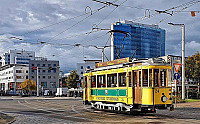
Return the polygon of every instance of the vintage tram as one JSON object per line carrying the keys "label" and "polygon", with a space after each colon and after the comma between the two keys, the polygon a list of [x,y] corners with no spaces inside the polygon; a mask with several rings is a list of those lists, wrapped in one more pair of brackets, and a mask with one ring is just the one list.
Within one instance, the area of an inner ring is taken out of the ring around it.
{"label": "vintage tram", "polygon": [[119,111],[132,112],[130,111],[149,112],[156,112],[157,109],[167,109],[173,110],[172,99],[172,88],[168,85],[169,81],[171,84],[171,69],[173,68],[162,59],[158,58],[144,59],[139,59],[129,60],[129,58],[124,58],[117,60],[99,63],[96,64],[96,68],[87,70],[84,76],[84,80],[83,87],[84,85],[83,99],[83,103],[91,105],[93,108],[106,110]]}

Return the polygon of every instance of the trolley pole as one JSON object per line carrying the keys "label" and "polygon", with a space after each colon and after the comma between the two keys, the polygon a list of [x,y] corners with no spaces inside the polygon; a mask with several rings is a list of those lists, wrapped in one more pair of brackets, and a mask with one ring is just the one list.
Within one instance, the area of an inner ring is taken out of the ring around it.
{"label": "trolley pole", "polygon": [[102,48],[102,62],[104,62],[104,48]]}

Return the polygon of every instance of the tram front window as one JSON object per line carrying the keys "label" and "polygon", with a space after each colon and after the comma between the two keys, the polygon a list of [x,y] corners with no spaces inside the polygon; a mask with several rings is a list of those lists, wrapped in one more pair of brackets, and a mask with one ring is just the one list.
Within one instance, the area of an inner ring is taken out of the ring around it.
{"label": "tram front window", "polygon": [[143,71],[143,87],[148,87],[148,71],[149,70],[145,69]]}
{"label": "tram front window", "polygon": [[154,69],[154,85],[155,87],[159,87],[159,69]]}
{"label": "tram front window", "polygon": [[117,87],[117,74],[108,74],[107,77],[107,87]]}
{"label": "tram front window", "polygon": [[152,69],[149,69],[149,87],[152,87],[153,78],[152,77]]}
{"label": "tram front window", "polygon": [[166,69],[161,69],[160,72],[160,78],[161,86],[166,86],[166,83],[167,71]]}
{"label": "tram front window", "polygon": [[126,73],[119,73],[119,87],[126,87]]}

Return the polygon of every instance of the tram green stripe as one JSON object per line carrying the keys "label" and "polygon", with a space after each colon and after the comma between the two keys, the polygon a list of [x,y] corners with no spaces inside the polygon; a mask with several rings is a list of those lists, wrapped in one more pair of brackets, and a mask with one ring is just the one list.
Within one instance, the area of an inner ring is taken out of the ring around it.
{"label": "tram green stripe", "polygon": [[126,89],[115,89],[111,90],[113,89],[108,89],[107,91],[107,95],[106,95],[106,91],[101,89],[94,89],[96,90],[91,90],[91,94],[96,96],[126,96],[127,94],[126,90],[127,91]]}

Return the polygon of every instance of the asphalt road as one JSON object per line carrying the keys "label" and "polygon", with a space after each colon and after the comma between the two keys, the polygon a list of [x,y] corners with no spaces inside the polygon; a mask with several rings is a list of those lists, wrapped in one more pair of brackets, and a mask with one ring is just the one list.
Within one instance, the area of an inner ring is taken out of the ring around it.
{"label": "asphalt road", "polygon": [[15,117],[14,124],[53,124],[58,123],[56,124],[71,123],[157,123],[175,123],[179,124],[190,123],[200,123],[200,107],[199,109],[200,102],[193,103],[189,104],[187,103],[178,105],[175,111],[164,110],[160,110],[153,114],[119,114],[110,112],[100,111],[94,110],[87,106],[84,106],[81,99],[63,98],[24,98],[0,97],[0,112]]}

